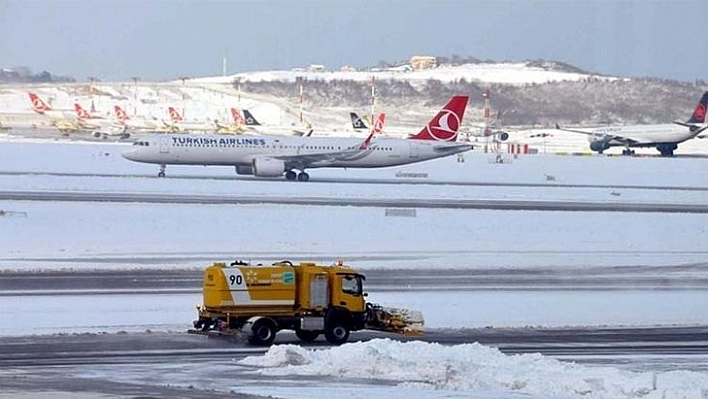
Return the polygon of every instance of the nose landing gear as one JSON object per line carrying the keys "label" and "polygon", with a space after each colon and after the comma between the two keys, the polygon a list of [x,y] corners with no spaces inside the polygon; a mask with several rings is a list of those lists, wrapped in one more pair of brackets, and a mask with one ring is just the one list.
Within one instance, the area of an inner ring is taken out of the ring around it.
{"label": "nose landing gear", "polygon": [[166,165],[165,164],[161,164],[160,167],[160,169],[158,173],[158,177],[163,178],[166,176],[165,169],[166,169]]}

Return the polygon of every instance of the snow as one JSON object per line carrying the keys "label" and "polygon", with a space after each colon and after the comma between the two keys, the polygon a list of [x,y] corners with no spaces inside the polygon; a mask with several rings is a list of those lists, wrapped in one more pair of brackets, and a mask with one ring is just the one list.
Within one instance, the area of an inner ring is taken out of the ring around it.
{"label": "snow", "polygon": [[555,81],[575,81],[590,78],[617,79],[593,75],[549,70],[537,67],[531,67],[524,63],[481,63],[477,64],[466,64],[458,66],[441,66],[436,68],[409,72],[393,71],[331,71],[317,72],[290,70],[282,70],[247,72],[223,77],[213,77],[193,79],[192,82],[205,83],[232,83],[236,78],[245,81],[282,81],[295,82],[297,77],[303,77],[309,80],[349,80],[367,82],[373,77],[380,80],[394,80],[409,81],[415,84],[420,84],[432,79],[447,83],[462,80],[489,83],[514,84],[537,84]]}
{"label": "snow", "polygon": [[[668,267],[656,273],[680,273],[685,265],[703,265],[708,257],[708,216],[701,214],[668,214],[565,212],[467,211],[439,209],[418,209],[415,217],[387,217],[380,208],[323,206],[64,203],[2,200],[0,209],[11,212],[0,218],[0,271],[20,270],[165,268],[182,267],[201,269],[208,262],[238,258],[279,259],[285,257],[330,262],[341,256],[360,269],[544,267],[553,270],[631,265]],[[682,158],[668,159],[526,155],[503,165],[488,162],[488,154],[466,154],[462,163],[454,157],[402,167],[371,170],[313,170],[311,183],[234,178],[232,168],[169,167],[167,179],[155,179],[156,167],[127,161],[119,156],[126,144],[0,141],[0,187],[4,190],[47,191],[51,190],[183,194],[234,194],[295,197],[406,197],[427,199],[446,198],[537,198],[705,204],[708,185],[704,159]],[[510,356],[479,344],[449,346],[420,342],[403,343],[379,339],[327,349],[307,349],[291,345],[274,346],[266,353],[229,366],[247,368],[256,376],[269,377],[249,384],[219,380],[220,389],[286,398],[314,397],[399,398],[677,398],[704,399],[708,390],[708,374],[685,371],[638,373],[611,367],[583,366],[535,354]],[[422,310],[427,328],[638,325],[706,325],[707,290],[538,290],[510,289],[423,291],[408,286],[409,291],[371,291],[370,300],[387,305]],[[182,331],[195,316],[194,305],[202,300],[199,293],[136,292],[132,295],[108,292],[88,297],[83,293],[26,292],[20,295],[0,295],[0,335],[135,331]],[[540,187],[494,187],[438,184],[442,182],[480,182],[531,183]],[[428,184],[394,184],[400,173],[425,173]],[[393,184],[350,183],[361,179],[390,179]],[[595,184],[599,187],[552,187],[556,184]],[[318,383],[293,384],[299,377],[310,377]],[[342,179],[343,183],[317,182],[317,178]],[[78,311],[85,316],[80,320],[67,316]],[[126,378],[137,378],[133,367]]]}
{"label": "snow", "polygon": [[[653,373],[639,373],[619,370],[609,367],[593,367],[558,361],[538,354],[506,355],[496,349],[477,344],[445,346],[434,343],[416,342],[403,343],[386,339],[376,339],[366,342],[352,343],[324,350],[308,349],[292,345],[273,346],[264,356],[249,356],[238,363],[258,367],[257,373],[274,377],[288,375],[319,376],[362,379],[385,384],[396,383],[397,387],[415,388],[414,397],[455,397],[608,398],[702,398],[708,388],[708,374],[680,371]],[[292,387],[273,391],[271,385],[268,392],[284,398],[325,397],[325,390],[309,387]],[[368,391],[363,390],[348,397],[365,398],[370,397]],[[235,386],[231,392],[252,393],[260,392]],[[405,396],[396,394],[395,388],[391,390],[393,397],[409,397],[412,391],[404,391]]]}
{"label": "snow", "polygon": [[[545,291],[504,289],[490,290],[444,290],[422,291],[413,289],[404,291],[388,291],[384,289],[369,292],[369,301],[393,307],[407,308],[421,311],[425,321],[425,329],[505,327],[514,328],[539,327],[543,328],[590,327],[684,326],[705,325],[708,321],[708,315],[704,310],[708,295],[705,290],[595,290],[589,291],[567,290],[549,290]],[[131,295],[106,289],[89,291],[82,290],[70,291],[62,290],[60,296],[51,291],[14,292],[16,296],[0,295],[0,336],[84,333],[106,333],[154,331],[183,332],[196,317],[195,305],[202,302],[201,293],[175,290],[166,293],[157,288],[146,290],[132,290]],[[78,320],[75,314],[82,314]]]}

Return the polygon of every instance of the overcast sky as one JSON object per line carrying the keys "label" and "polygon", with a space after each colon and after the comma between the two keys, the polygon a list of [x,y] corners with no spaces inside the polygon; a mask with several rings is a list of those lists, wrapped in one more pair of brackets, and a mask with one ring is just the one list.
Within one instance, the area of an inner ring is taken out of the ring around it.
{"label": "overcast sky", "polygon": [[196,77],[221,75],[223,55],[227,58],[229,73],[257,70],[284,69],[320,63],[334,69],[346,64],[359,67],[376,65],[380,60],[392,61],[406,60],[412,55],[472,56],[483,59],[519,61],[538,58],[568,62],[591,71],[629,77],[648,76],[690,81],[708,78],[708,0],[667,1],[649,0],[505,0],[374,0],[368,1],[334,0],[173,1],[161,0],[0,0],[0,67],[23,66],[85,80],[90,76],[106,80],[127,80],[136,75],[143,80],[166,80],[183,76]]}

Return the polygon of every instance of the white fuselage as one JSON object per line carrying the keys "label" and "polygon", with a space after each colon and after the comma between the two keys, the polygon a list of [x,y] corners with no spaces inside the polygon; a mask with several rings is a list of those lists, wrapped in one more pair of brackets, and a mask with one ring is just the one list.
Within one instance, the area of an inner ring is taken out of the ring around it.
{"label": "white fuselage", "polygon": [[[680,143],[695,137],[695,133],[690,131],[687,127],[675,124],[655,124],[651,125],[639,125],[617,126],[603,127],[592,129],[587,129],[589,134],[588,138],[590,142],[600,141],[604,141],[606,137],[617,136],[625,137],[631,140],[630,147],[651,146],[658,144]],[[607,143],[611,146],[625,146],[624,141],[610,140]]]}
{"label": "white fuselage", "polygon": [[152,135],[138,142],[122,155],[132,161],[167,165],[171,164],[192,165],[225,165],[251,167],[257,160],[270,159],[282,160],[286,166],[286,170],[295,169],[330,167],[345,167],[368,168],[402,165],[442,157],[469,150],[473,147],[464,143],[427,140],[409,140],[390,138],[378,138],[372,141],[366,149],[360,149],[363,139],[357,138],[275,136],[241,136],[169,134]]}

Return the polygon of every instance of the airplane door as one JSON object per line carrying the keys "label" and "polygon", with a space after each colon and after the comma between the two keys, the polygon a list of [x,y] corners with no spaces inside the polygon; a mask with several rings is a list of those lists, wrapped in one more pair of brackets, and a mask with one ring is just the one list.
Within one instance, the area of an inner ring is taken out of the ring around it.
{"label": "airplane door", "polygon": [[168,136],[160,136],[159,141],[159,151],[162,155],[163,154],[169,153],[169,143],[170,137]]}
{"label": "airplane door", "polygon": [[419,146],[417,142],[411,141],[410,144],[410,158],[418,158],[419,156]]}

